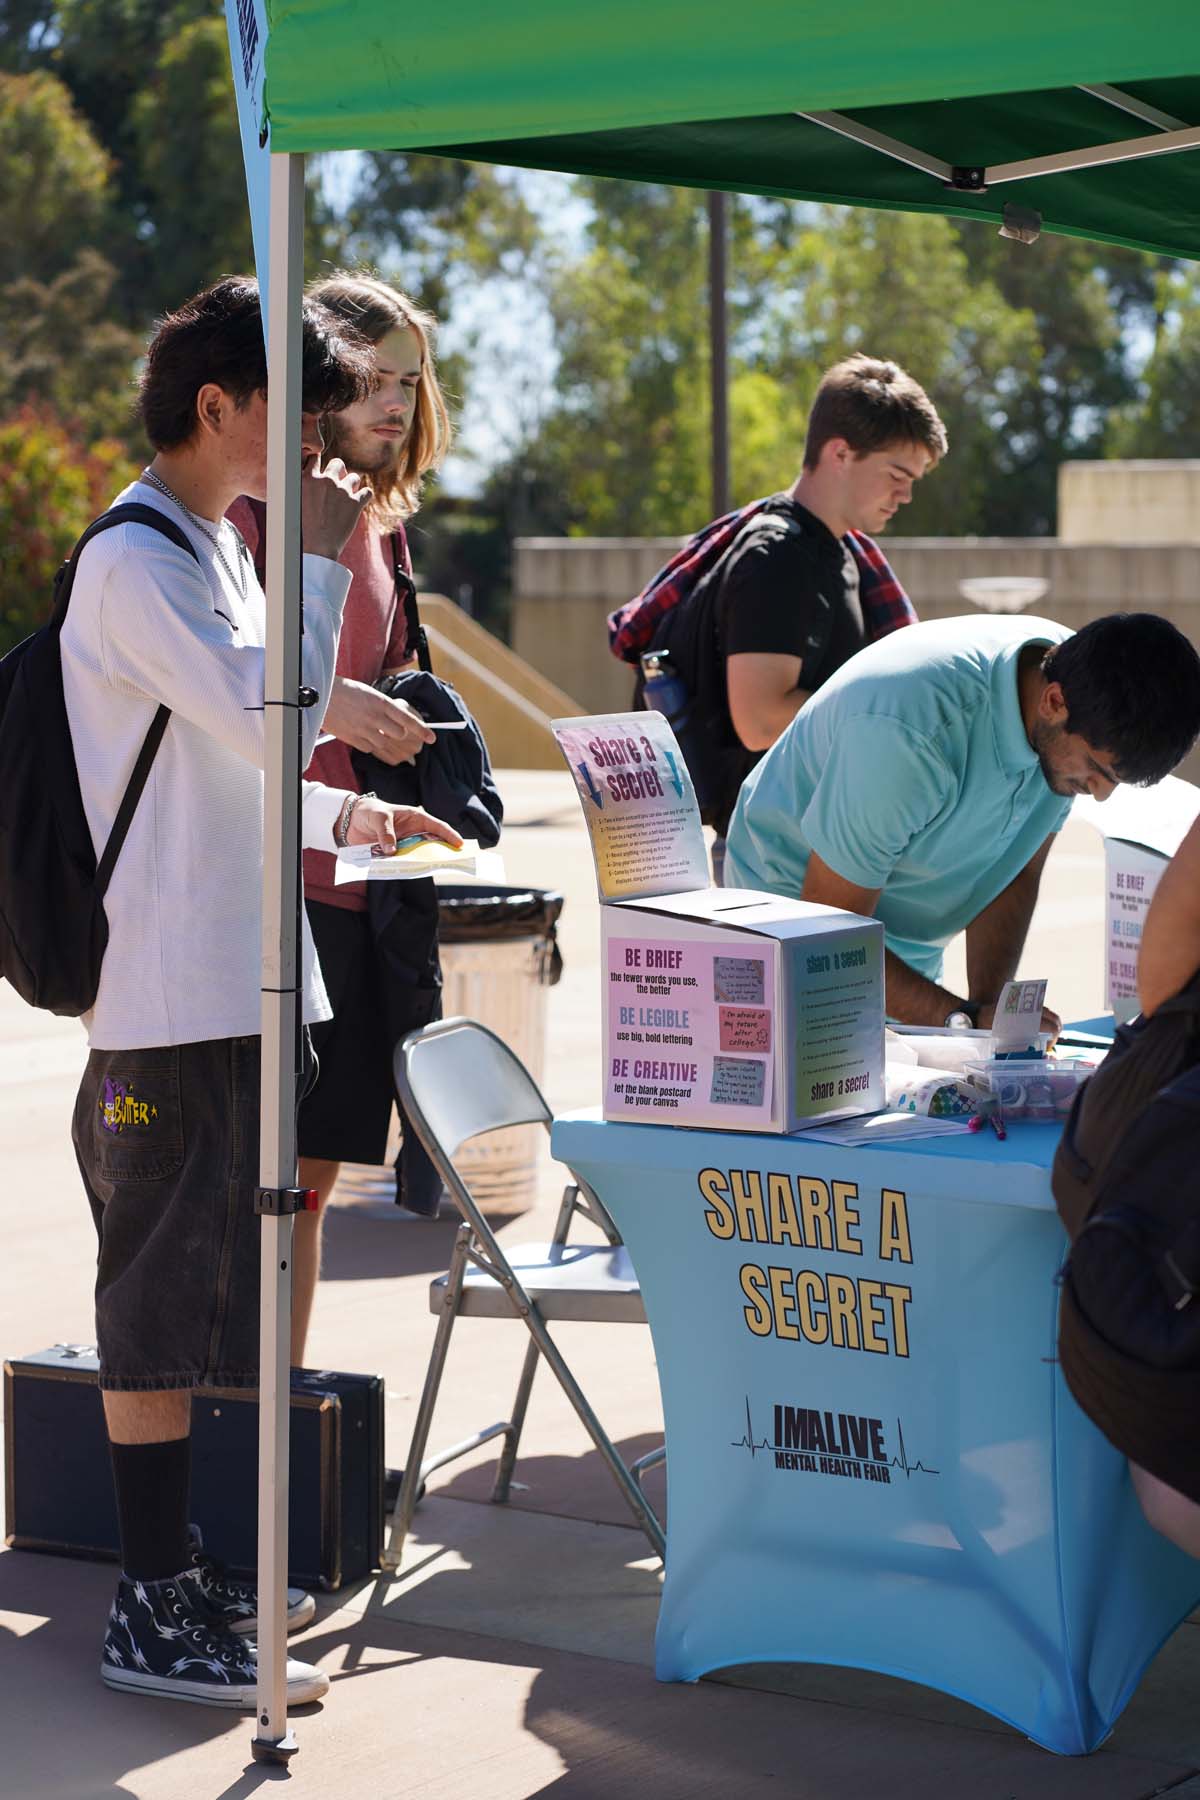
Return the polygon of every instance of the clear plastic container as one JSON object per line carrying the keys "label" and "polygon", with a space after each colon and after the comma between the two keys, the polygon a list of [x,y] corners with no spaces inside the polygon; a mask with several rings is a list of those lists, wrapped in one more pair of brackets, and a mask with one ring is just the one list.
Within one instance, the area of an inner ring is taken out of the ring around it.
{"label": "clear plastic container", "polygon": [[972,1084],[996,1102],[1004,1119],[1048,1122],[1063,1121],[1069,1112],[1078,1088],[1095,1070],[1094,1062],[1065,1058],[992,1058],[967,1064],[964,1072]]}

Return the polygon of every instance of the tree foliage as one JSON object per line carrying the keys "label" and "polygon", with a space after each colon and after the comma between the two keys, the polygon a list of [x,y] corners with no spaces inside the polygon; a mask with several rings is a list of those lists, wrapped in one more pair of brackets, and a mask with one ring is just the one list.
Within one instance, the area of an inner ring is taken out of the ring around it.
{"label": "tree foliage", "polygon": [[[730,398],[733,490],[739,501],[791,482],[799,466],[806,415],[821,371],[853,348],[896,358],[925,384],[947,423],[952,449],[896,524],[905,533],[1034,535],[1053,531],[1057,465],[1067,456],[1200,454],[1200,287],[1188,268],[1129,251],[1046,235],[1030,248],[999,239],[991,225],[748,197],[731,201]],[[435,498],[420,519],[428,562],[442,585],[472,587],[482,609],[499,605],[511,536],[538,531],[668,535],[692,529],[710,513],[706,205],[700,192],[578,177],[570,190],[583,233],[535,217],[524,187],[501,170],[427,155],[371,152],[342,163],[334,185],[312,158],[305,261],[311,275],[348,260],[372,263],[445,320],[484,294],[500,310],[510,283],[539,291],[553,330],[553,375],[474,346],[460,327],[458,354],[442,364],[450,387],[484,399],[503,383],[504,450],[495,431],[478,503],[469,511]],[[137,357],[154,317],[222,273],[250,268],[252,255],[221,0],[0,0],[0,337],[0,417],[60,417],[83,447],[118,437],[140,450],[129,408]]]}
{"label": "tree foliage", "polygon": [[53,575],[83,530],[136,472],[117,441],[103,438],[82,451],[79,430],[63,425],[53,412],[29,404],[0,419],[0,655],[50,616]]}
{"label": "tree foliage", "polygon": [[[1172,420],[1180,411],[1154,397],[1178,386],[1178,362],[1193,357],[1200,330],[1180,322],[1145,393],[1137,381],[1135,346],[1162,312],[1163,263],[1138,253],[1046,235],[1032,248],[1001,240],[990,227],[936,216],[863,211],[748,198],[734,202],[731,249],[730,390],[732,486],[738,501],[792,482],[799,468],[807,412],[822,370],[854,349],[894,358],[925,385],[948,426],[951,455],[920,487],[896,528],[908,534],[1038,535],[1053,532],[1057,465],[1066,457],[1102,456],[1112,443],[1112,421],[1138,419],[1153,437],[1147,407]],[[582,255],[548,260],[546,286],[560,357],[552,402],[514,459],[552,499],[539,528],[616,534],[688,531],[707,516],[709,423],[705,205],[702,194],[584,178],[577,184],[593,213]]]}

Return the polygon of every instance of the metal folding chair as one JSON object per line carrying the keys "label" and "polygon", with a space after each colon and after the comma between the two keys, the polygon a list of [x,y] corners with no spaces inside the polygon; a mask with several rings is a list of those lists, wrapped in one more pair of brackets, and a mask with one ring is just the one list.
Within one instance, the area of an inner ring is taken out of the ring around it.
{"label": "metal folding chair", "polygon": [[[646,1322],[639,1285],[620,1235],[596,1194],[575,1179],[565,1189],[552,1240],[507,1250],[501,1246],[454,1163],[461,1144],[486,1132],[537,1122],[549,1132],[553,1115],[523,1064],[493,1032],[471,1019],[446,1018],[406,1037],[395,1053],[395,1080],[406,1112],[462,1215],[448,1273],[431,1283],[430,1308],[439,1319],[384,1558],[384,1567],[397,1568],[422,1486],[432,1472],[496,1437],[504,1439],[491,1499],[506,1503],[539,1356],[550,1366],[656,1553],[664,1555],[664,1531],[639,1486],[642,1473],[665,1456],[660,1447],[629,1468],[609,1439],[547,1328],[548,1321]],[[461,1315],[523,1320],[530,1335],[511,1416],[430,1457],[424,1454],[455,1320]],[[606,1237],[603,1244],[568,1244],[568,1232],[576,1213],[590,1219]]]}

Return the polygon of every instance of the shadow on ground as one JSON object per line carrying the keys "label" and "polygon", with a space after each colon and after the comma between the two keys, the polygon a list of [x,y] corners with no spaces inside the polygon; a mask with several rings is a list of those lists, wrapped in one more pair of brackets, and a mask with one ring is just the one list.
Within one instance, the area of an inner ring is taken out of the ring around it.
{"label": "shadow on ground", "polygon": [[[331,1205],[326,1212],[323,1240],[321,1275],[323,1281],[374,1280],[426,1274],[434,1276],[446,1273],[460,1216],[417,1217],[396,1207],[382,1216],[352,1205]],[[525,1209],[516,1207],[510,1212],[489,1208],[489,1222],[499,1231]]]}
{"label": "shadow on ground", "polygon": [[[638,1527],[605,1462],[592,1447],[580,1455],[547,1455],[518,1458],[509,1505],[514,1509],[555,1514],[596,1523]],[[459,1471],[436,1490],[439,1498],[490,1503],[496,1468],[495,1459]],[[665,1525],[667,1505],[665,1467],[661,1464],[647,1472],[643,1491],[658,1517]],[[624,1438],[615,1445],[627,1466],[662,1443],[661,1435],[645,1433]]]}

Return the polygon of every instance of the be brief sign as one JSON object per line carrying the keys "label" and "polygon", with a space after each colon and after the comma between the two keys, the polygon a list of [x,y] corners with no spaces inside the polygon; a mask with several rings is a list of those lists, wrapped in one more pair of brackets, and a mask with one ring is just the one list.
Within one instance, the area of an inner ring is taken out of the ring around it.
{"label": "be brief sign", "polygon": [[557,722],[555,728],[588,817],[601,900],[605,1119],[780,1133],[876,1110],[883,1104],[883,927],[874,920],[773,895],[707,886],[707,853],[690,781],[673,779],[683,763],[673,736],[661,714],[639,713]]}

